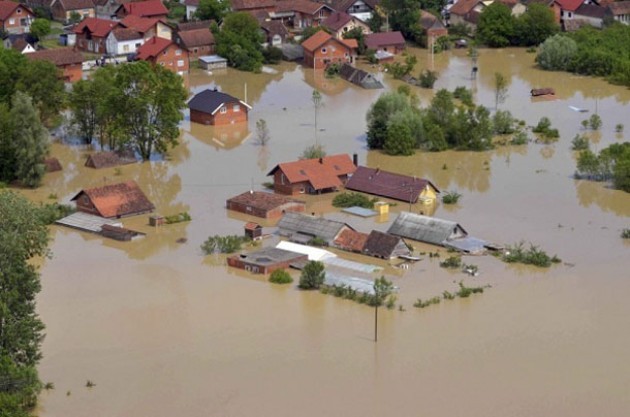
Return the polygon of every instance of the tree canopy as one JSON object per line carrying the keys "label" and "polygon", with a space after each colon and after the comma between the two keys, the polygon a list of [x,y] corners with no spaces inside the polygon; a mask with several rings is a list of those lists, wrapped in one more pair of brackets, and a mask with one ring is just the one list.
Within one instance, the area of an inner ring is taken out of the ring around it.
{"label": "tree canopy", "polygon": [[514,35],[514,30],[515,20],[511,13],[511,9],[501,2],[496,1],[484,9],[480,14],[476,32],[476,36],[480,42],[490,47],[502,47],[509,46]]}
{"label": "tree canopy", "polygon": [[228,60],[229,65],[244,71],[258,72],[261,70],[264,59],[261,45],[264,41],[264,37],[260,30],[258,22],[251,14],[244,12],[235,12],[227,15],[220,30],[215,27],[214,32],[217,53]]}
{"label": "tree canopy", "polygon": [[230,11],[231,5],[229,0],[199,0],[199,4],[195,13],[195,17],[201,20],[213,20],[219,22],[223,19],[226,14]]}

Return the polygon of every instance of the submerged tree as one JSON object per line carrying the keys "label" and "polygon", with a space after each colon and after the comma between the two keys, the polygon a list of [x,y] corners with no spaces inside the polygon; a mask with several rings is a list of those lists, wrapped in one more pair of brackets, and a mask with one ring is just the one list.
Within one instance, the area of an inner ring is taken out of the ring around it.
{"label": "submerged tree", "polygon": [[578,51],[577,43],[572,39],[565,35],[561,34],[557,34],[544,41],[540,48],[539,52],[536,58],[537,63],[545,70],[567,70]]}
{"label": "submerged tree", "polygon": [[313,289],[319,289],[324,282],[325,278],[324,263],[317,261],[309,261],[304,267],[300,276],[299,283],[299,288],[308,290]]}

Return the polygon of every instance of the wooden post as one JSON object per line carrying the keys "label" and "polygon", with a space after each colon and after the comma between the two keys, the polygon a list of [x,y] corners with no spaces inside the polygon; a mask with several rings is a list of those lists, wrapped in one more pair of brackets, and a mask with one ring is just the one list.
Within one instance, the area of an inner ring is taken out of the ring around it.
{"label": "wooden post", "polygon": [[378,305],[376,305],[375,308],[375,320],[374,337],[374,341],[376,344],[378,337]]}

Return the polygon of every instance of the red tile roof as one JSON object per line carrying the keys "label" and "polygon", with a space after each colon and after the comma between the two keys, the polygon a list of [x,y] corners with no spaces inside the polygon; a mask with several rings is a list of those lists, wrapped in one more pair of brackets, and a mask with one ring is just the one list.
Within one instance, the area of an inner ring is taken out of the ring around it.
{"label": "red tile roof", "polygon": [[359,166],[346,184],[347,189],[394,199],[402,201],[416,203],[420,193],[428,186],[440,192],[431,182],[427,180],[409,176],[371,168]]}
{"label": "red tile roof", "polygon": [[133,29],[127,28],[117,27],[112,32],[117,41],[123,41],[134,40],[143,38],[141,33]]}
{"label": "red tile roof", "polygon": [[292,162],[278,164],[268,175],[273,175],[279,169],[282,171],[290,183],[309,182],[315,190],[338,187],[343,186],[339,177],[353,173],[357,169],[348,154],[339,154],[317,159],[305,159]]}
{"label": "red tile roof", "polygon": [[54,49],[41,50],[26,54],[27,59],[48,61],[51,62],[57,66],[62,66],[83,63],[83,57],[81,53],[71,48],[56,48]]}
{"label": "red tile roof", "polygon": [[163,21],[158,18],[152,18],[142,17],[135,15],[129,15],[120,21],[120,24],[126,28],[133,29],[141,33],[145,33],[146,32],[157,25],[157,23]]}
{"label": "red tile roof", "polygon": [[209,28],[204,29],[199,29],[180,32],[178,34],[184,48],[188,49],[196,47],[215,44],[215,40],[213,35]]}
{"label": "red tile roof", "polygon": [[269,211],[280,207],[287,204],[296,204],[304,206],[306,204],[302,201],[296,200],[285,196],[268,192],[256,191],[248,191],[227,200],[227,204],[232,203],[247,205],[264,211]]}
{"label": "red tile roof", "polygon": [[123,4],[122,6],[126,14],[130,15],[134,15],[142,17],[152,17],[156,16],[167,15],[169,11],[160,0],[145,0],[147,1],[132,2]]}
{"label": "red tile roof", "polygon": [[320,30],[306,40],[301,44],[304,49],[311,52],[313,51],[322,45],[327,41],[332,38],[332,35],[322,30]]}
{"label": "red tile roof", "polygon": [[19,3],[12,1],[0,1],[0,21],[4,21],[10,17],[19,6],[27,11],[32,15],[32,11],[27,7]]}
{"label": "red tile roof", "polygon": [[341,249],[354,252],[362,252],[365,245],[368,239],[368,234],[355,231],[348,229],[344,229],[334,241],[334,244]]}
{"label": "red tile roof", "polygon": [[458,15],[462,16],[472,11],[477,4],[482,2],[479,0],[460,0],[453,5],[449,11],[450,14]]}
{"label": "red tile roof", "polygon": [[71,199],[72,202],[78,199],[83,195],[86,195],[94,206],[100,216],[107,218],[119,217],[148,212],[154,210],[154,206],[134,181],[129,181],[122,183],[115,184],[89,189],[84,189]]}
{"label": "red tile roof", "polygon": [[299,12],[304,14],[313,15],[317,13],[323,6],[331,10],[330,7],[323,4],[308,0],[284,0],[276,2],[276,11],[281,12],[294,11]]}
{"label": "red tile roof", "polygon": [[620,1],[618,2],[610,3],[608,4],[608,8],[610,11],[614,16],[626,14],[630,14],[630,1]]}
{"label": "red tile roof", "polygon": [[91,0],[58,0],[60,5],[61,5],[63,10],[68,11],[76,10],[91,9],[95,8],[95,3]]}
{"label": "red tile roof", "polygon": [[155,57],[171,45],[175,45],[172,41],[164,38],[152,37],[137,49],[137,58],[141,60],[147,60],[151,58]]}
{"label": "red tile roof", "polygon": [[353,17],[346,13],[342,12],[334,12],[326,19],[321,23],[321,25],[335,32],[342,28],[345,25],[351,21]]}
{"label": "red tile roof", "polygon": [[577,10],[584,1],[585,0],[556,0],[556,3],[559,4],[562,10],[570,11],[574,11]]}
{"label": "red tile roof", "polygon": [[99,37],[103,38],[108,36],[111,30],[119,24],[115,21],[89,17],[80,22],[74,29],[74,33],[80,34],[85,31],[90,32],[92,36]]}
{"label": "red tile roof", "polygon": [[276,6],[276,0],[232,0],[231,3],[232,9],[235,11],[242,11],[251,9],[264,8],[272,8]]}
{"label": "red tile roof", "polygon": [[369,34],[365,36],[365,43],[367,48],[372,49],[378,49],[382,47],[394,45],[403,45],[404,47],[405,42],[404,38],[401,32],[398,31],[394,32],[385,32],[375,33]]}

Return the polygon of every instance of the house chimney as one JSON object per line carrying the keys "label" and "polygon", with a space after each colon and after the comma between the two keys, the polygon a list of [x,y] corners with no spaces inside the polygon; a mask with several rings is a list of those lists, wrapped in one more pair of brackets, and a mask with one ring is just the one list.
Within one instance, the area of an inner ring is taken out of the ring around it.
{"label": "house chimney", "polygon": [[319,159],[319,163],[322,164],[323,164],[323,159],[321,156]]}
{"label": "house chimney", "polygon": [[358,167],[358,155],[359,154],[355,153],[353,155],[353,164]]}

